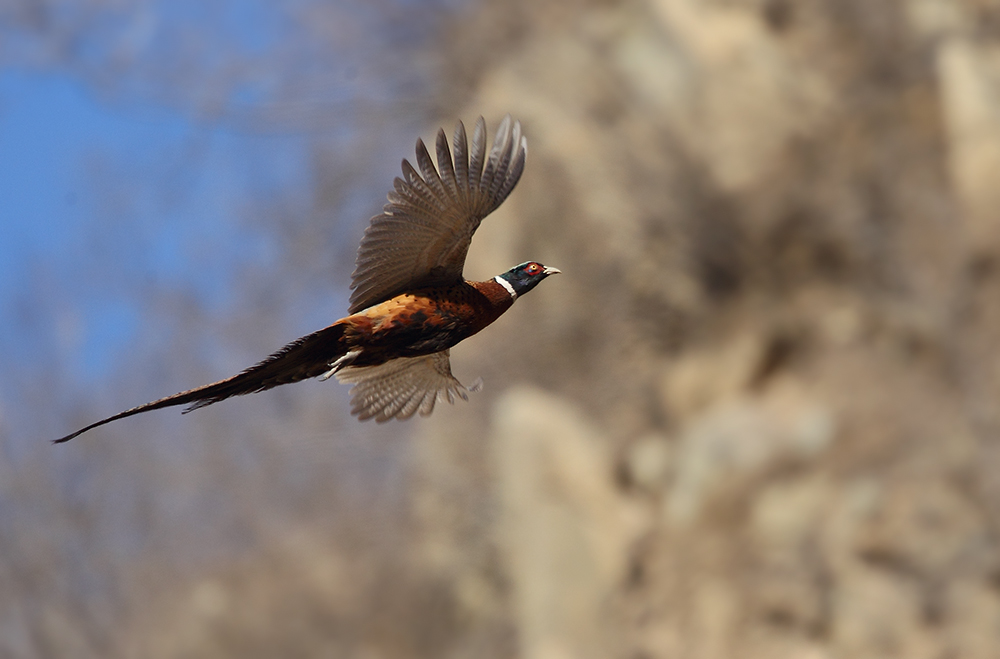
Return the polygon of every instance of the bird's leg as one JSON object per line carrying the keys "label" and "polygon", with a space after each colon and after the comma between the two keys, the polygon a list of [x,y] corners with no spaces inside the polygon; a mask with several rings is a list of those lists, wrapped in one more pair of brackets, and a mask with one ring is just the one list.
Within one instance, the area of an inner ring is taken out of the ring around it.
{"label": "bird's leg", "polygon": [[351,350],[334,361],[328,364],[330,369],[319,377],[320,382],[328,379],[343,368],[349,365],[361,354],[361,350]]}

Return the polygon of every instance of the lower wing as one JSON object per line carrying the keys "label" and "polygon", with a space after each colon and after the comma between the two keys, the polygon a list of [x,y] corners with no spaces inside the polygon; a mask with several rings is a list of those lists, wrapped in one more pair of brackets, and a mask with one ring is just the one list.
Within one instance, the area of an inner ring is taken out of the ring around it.
{"label": "lower wing", "polygon": [[451,374],[449,352],[445,350],[425,356],[400,358],[375,366],[347,366],[336,374],[338,381],[351,384],[352,412],[362,420],[373,418],[379,423],[394,418],[405,420],[418,412],[425,417],[432,412],[437,401],[446,400],[452,404],[456,397],[468,400],[467,391],[478,391],[481,387],[481,380],[466,388]]}

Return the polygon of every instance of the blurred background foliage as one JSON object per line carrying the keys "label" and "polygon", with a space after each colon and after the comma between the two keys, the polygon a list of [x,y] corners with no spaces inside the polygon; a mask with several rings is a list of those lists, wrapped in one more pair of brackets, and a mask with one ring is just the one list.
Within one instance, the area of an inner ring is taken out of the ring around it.
{"label": "blurred background foliage", "polygon": [[[1000,4],[992,0],[589,0],[191,2],[9,0],[0,9],[0,655],[9,656],[704,658],[995,657],[1000,651],[1000,360],[1000,217]],[[119,422],[57,448],[46,441],[113,411],[232,374],[290,340],[342,316],[356,244],[416,137],[484,114],[491,127],[508,111],[522,121],[530,143],[527,171],[514,195],[478,232],[465,274],[482,279],[532,258],[565,271],[523,300],[486,332],[453,351],[455,374],[487,383],[470,401],[406,424],[360,425],[346,413],[347,388],[316,381],[228,402],[184,417],[164,411]]]}

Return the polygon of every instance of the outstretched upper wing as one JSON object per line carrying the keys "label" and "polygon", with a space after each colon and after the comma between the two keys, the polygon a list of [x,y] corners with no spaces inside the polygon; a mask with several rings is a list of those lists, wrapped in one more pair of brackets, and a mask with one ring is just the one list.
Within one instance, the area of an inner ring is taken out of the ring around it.
{"label": "outstretched upper wing", "polygon": [[469,146],[464,125],[459,122],[454,133],[454,161],[443,130],[439,130],[436,143],[437,169],[423,142],[417,139],[416,160],[419,172],[405,159],[402,164],[403,178],[396,178],[382,214],[373,217],[360,245],[351,284],[350,314],[406,291],[426,286],[460,283],[465,260],[473,234],[483,218],[499,206],[513,189],[523,172],[527,145],[519,124],[508,115],[501,122],[487,159],[485,143],[485,121],[479,117]]}
{"label": "outstretched upper wing", "polygon": [[352,412],[362,420],[374,418],[381,423],[392,418],[407,419],[417,412],[424,416],[430,415],[439,399],[453,403],[456,396],[467,400],[467,391],[477,391],[481,385],[479,381],[471,387],[465,387],[451,373],[448,349],[430,355],[408,358],[398,358],[376,366],[360,367],[348,366],[335,374],[340,382],[354,384],[351,390]]}

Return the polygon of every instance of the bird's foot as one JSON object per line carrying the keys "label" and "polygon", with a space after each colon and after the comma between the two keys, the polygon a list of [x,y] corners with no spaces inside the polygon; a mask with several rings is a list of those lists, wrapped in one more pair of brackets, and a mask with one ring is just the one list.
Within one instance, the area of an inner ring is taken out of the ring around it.
{"label": "bird's foot", "polygon": [[353,350],[348,352],[334,361],[329,363],[330,369],[319,377],[319,381],[325,381],[331,377],[343,368],[349,365],[361,354],[361,350]]}

